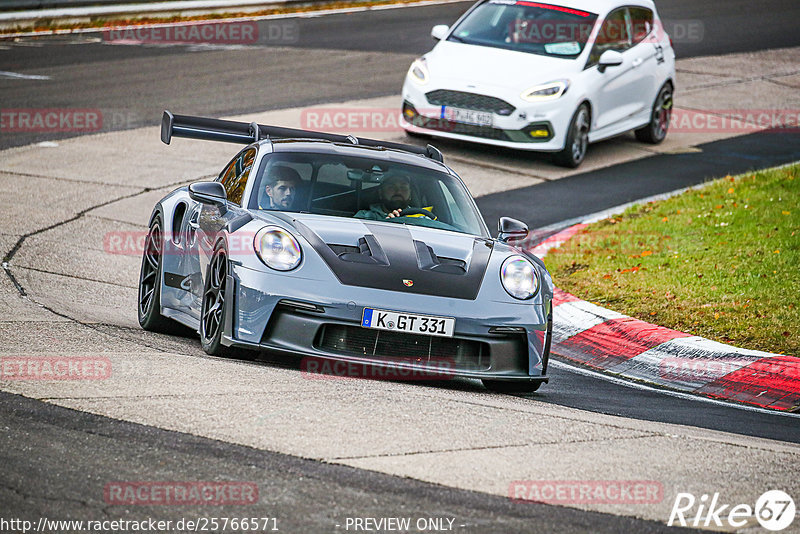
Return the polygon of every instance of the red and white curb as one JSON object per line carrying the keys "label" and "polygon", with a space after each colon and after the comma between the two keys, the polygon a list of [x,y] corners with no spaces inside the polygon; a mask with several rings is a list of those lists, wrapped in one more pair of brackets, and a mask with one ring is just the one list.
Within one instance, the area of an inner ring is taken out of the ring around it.
{"label": "red and white curb", "polygon": [[[554,296],[554,319],[552,351],[555,355],[613,375],[717,399],[730,400],[773,410],[792,411],[800,409],[800,358],[738,348],[649,323],[603,308],[556,288]],[[577,224],[557,233],[530,250],[539,257],[564,243],[587,225]]]}

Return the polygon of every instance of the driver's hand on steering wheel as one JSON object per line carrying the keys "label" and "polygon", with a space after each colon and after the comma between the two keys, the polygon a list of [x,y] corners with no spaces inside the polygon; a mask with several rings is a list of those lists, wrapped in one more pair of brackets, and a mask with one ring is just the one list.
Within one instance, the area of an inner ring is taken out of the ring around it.
{"label": "driver's hand on steering wheel", "polygon": [[386,219],[391,218],[400,217],[401,215],[402,209],[395,209],[387,215]]}

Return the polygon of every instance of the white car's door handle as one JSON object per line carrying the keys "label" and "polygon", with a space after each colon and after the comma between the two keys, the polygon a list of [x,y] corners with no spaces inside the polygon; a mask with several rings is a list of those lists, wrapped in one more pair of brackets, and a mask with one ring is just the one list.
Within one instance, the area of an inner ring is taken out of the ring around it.
{"label": "white car's door handle", "polygon": [[637,67],[643,63],[643,58],[635,58],[632,63],[632,67],[636,68]]}

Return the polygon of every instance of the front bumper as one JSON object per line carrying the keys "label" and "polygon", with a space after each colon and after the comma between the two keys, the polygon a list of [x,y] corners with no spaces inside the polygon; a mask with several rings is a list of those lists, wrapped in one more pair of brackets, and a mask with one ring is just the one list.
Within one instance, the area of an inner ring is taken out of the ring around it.
{"label": "front bumper", "polygon": [[[529,151],[539,151],[550,152],[562,150],[565,145],[566,134],[575,109],[570,98],[565,96],[554,102],[534,104],[510,97],[505,99],[514,110],[506,115],[492,113],[492,126],[480,126],[446,120],[443,116],[444,106],[429,102],[425,94],[444,89],[426,86],[424,91],[408,79],[404,85],[401,127],[409,132]],[[457,87],[445,89],[466,94],[476,90]]]}
{"label": "front bumper", "polygon": [[[415,294],[412,306],[401,299],[406,295],[389,291],[340,285],[316,280],[294,280],[284,275],[261,272],[234,265],[228,281],[226,321],[223,338],[223,345],[276,352],[325,360],[350,362],[385,368],[412,370],[431,373],[431,379],[442,379],[454,376],[500,380],[547,381],[548,337],[547,320],[550,304],[506,305],[496,302],[467,301]],[[361,318],[365,306],[457,318],[453,338],[445,338],[361,328]]]}

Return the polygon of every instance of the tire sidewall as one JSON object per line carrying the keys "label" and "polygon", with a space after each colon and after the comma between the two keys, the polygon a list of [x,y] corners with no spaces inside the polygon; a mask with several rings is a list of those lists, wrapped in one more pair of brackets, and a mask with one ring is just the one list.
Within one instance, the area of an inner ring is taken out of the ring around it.
{"label": "tire sidewall", "polygon": [[[661,89],[657,97],[656,103],[662,100],[662,96],[665,92],[669,91],[671,93],[673,89],[669,83],[666,83]],[[663,141],[666,137],[668,133],[671,120],[669,120],[668,120],[665,128],[663,136],[659,141]],[[653,113],[654,117],[653,120],[655,121],[656,110],[655,109],[655,104],[654,107]],[[671,112],[670,114],[670,119],[671,119]],[[669,98],[672,99],[672,96]]]}
{"label": "tire sidewall", "polygon": [[201,345],[204,351],[210,354],[217,354],[224,350],[221,340],[225,321],[228,304],[225,300],[220,319],[220,324],[214,336],[210,339],[206,338],[204,330],[204,319],[206,303],[205,295],[209,288],[211,281],[211,266],[216,260],[218,255],[221,253],[225,255],[227,264],[225,277],[228,276],[229,263],[227,250],[222,241],[215,248],[207,273],[201,304],[200,325],[199,330]]}
{"label": "tire sidewall", "polygon": [[576,110],[570,121],[565,141],[565,145],[562,151],[558,153],[559,162],[563,165],[573,168],[577,168],[585,159],[588,149],[588,141],[586,147],[580,160],[575,160],[572,149],[572,146],[575,140],[575,129],[579,115],[583,110],[586,114],[590,123],[591,117],[587,103],[582,103]]}
{"label": "tire sidewall", "polygon": [[668,133],[670,124],[670,120],[667,121],[666,128],[662,137],[659,137],[658,132],[657,116],[659,111],[659,103],[662,99],[662,95],[667,91],[672,92],[671,84],[667,81],[659,90],[657,94],[651,110],[651,119],[648,126],[649,130],[650,143],[661,143],[666,137]]}
{"label": "tire sidewall", "polygon": [[[142,260],[137,298],[137,313],[140,326],[145,329],[153,329],[163,320],[160,311],[160,304],[161,282],[163,274],[163,257],[164,243],[163,220],[159,213],[154,219],[149,228],[142,256]],[[150,239],[154,225],[158,225],[161,231],[161,254],[159,258],[153,295],[150,308],[144,315],[141,308],[142,282],[144,270],[147,263],[146,257]]]}

